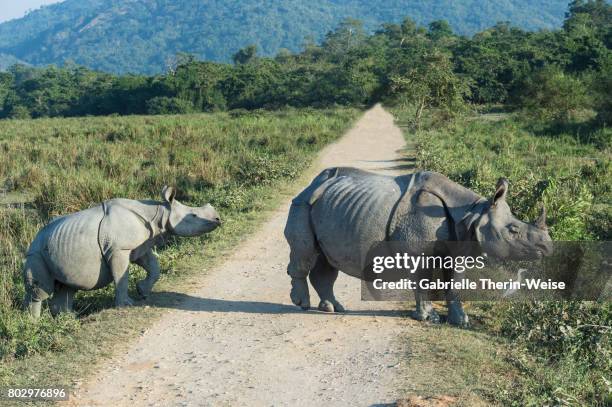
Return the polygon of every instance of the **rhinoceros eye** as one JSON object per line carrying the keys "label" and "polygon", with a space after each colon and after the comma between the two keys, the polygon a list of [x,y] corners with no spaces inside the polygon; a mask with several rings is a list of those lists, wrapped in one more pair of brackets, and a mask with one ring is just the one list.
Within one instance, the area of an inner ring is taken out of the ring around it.
{"label": "rhinoceros eye", "polygon": [[514,234],[518,234],[520,232],[520,228],[516,225],[512,224],[508,226],[510,232]]}

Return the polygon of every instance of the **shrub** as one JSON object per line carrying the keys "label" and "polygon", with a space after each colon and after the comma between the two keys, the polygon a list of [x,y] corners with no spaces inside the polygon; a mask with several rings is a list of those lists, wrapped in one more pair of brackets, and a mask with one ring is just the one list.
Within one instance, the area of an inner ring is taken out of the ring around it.
{"label": "shrub", "polygon": [[514,347],[525,350],[522,352],[513,351],[509,356],[509,360],[521,374],[514,383],[506,384],[508,388],[501,390],[499,397],[504,405],[557,405],[580,406],[586,405],[599,406],[609,405],[612,400],[609,378],[609,373],[612,369],[612,307],[610,302],[552,301],[548,302],[535,301],[531,302],[498,305],[497,310],[500,321],[499,333],[513,342]]}
{"label": "shrub", "polygon": [[42,353],[49,351],[58,351],[64,348],[67,343],[80,327],[80,323],[72,314],[62,314],[53,319],[49,314],[44,314],[40,320],[34,320],[27,314],[3,309],[0,313],[0,360],[8,358],[23,358],[33,354]]}
{"label": "shrub", "polygon": [[576,119],[580,113],[589,108],[592,104],[586,84],[580,79],[564,72],[556,66],[548,66],[527,77],[520,87],[521,91],[515,99],[516,102],[526,117],[540,121],[562,123],[568,123]]}
{"label": "shrub", "polygon": [[592,77],[590,85],[590,91],[595,95],[594,100],[594,108],[597,113],[597,118],[600,123],[606,125],[612,125],[612,99],[610,96],[612,93],[612,62],[610,60],[600,72],[595,73]]}
{"label": "shrub", "polygon": [[241,158],[236,176],[238,182],[250,185],[268,185],[273,182],[285,177],[295,177],[299,169],[291,163],[285,163],[275,160],[267,154],[262,155],[246,156]]}
{"label": "shrub", "polygon": [[31,118],[31,114],[28,108],[24,106],[20,105],[17,105],[12,108],[9,114],[9,117],[15,119],[27,119]]}
{"label": "shrub", "polygon": [[156,115],[169,114],[184,114],[194,112],[194,105],[189,101],[174,97],[155,97],[150,99],[146,103],[146,110],[148,114]]}
{"label": "shrub", "polygon": [[531,351],[545,358],[556,360],[568,357],[596,368],[610,371],[612,367],[612,304],[608,302],[554,301],[533,301],[513,304],[502,314],[500,333],[508,338],[516,341]]}

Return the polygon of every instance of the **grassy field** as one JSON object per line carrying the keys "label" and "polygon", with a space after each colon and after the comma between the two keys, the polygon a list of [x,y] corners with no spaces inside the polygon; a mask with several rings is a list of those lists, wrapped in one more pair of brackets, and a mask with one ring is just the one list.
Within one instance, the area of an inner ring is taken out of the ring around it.
{"label": "grassy field", "polygon": [[[415,132],[407,125],[407,140],[415,146],[417,168],[437,171],[487,197],[492,195],[497,178],[503,176],[510,179],[509,204],[519,218],[526,221],[535,219],[542,203],[546,205],[551,236],[555,240],[610,240],[612,221],[612,171],[609,132],[600,130],[595,137],[578,136],[570,132],[542,133],[515,115],[499,115],[493,118],[486,116],[458,117],[449,124],[435,124],[435,118],[423,130]],[[470,331],[447,329],[445,342],[454,342],[450,349],[441,351],[440,360],[455,360],[458,347],[467,356],[461,364],[466,371],[464,386],[489,402],[512,406],[571,405],[610,405],[612,398],[612,307],[609,301],[603,303],[568,301],[497,304],[475,303],[468,305],[476,323]],[[400,125],[410,123],[413,114],[407,110],[395,109],[395,114]],[[453,369],[456,363],[446,363],[448,369]]]}
{"label": "grassy field", "polygon": [[[97,358],[119,351],[129,337],[136,335],[176,300],[172,295],[154,296],[146,303],[152,307],[116,310],[111,308],[113,301],[113,288],[78,294],[75,306],[77,316],[63,315],[53,320],[47,311],[36,324],[19,309],[23,294],[21,270],[25,250],[39,228],[52,217],[86,208],[112,197],[140,198],[158,198],[165,184],[177,186],[180,200],[195,205],[211,202],[224,219],[224,227],[203,238],[174,240],[161,252],[162,277],[156,288],[163,291],[176,291],[189,286],[189,273],[202,273],[250,231],[283,196],[283,190],[304,171],[317,151],[343,133],[359,114],[353,109],[325,110],[292,110],[268,112],[204,114],[181,116],[151,116],[3,121],[0,134],[0,290],[0,385],[47,384],[60,383],[72,385],[77,378],[85,376]],[[140,269],[132,268],[130,288],[134,292],[134,282],[145,275]]]}

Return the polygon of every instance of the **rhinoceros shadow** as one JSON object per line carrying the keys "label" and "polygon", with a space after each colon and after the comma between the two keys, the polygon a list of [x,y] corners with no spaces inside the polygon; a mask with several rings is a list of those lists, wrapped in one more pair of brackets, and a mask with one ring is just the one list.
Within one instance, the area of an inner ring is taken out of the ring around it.
{"label": "rhinoceros shadow", "polygon": [[[142,302],[142,305],[147,305],[162,308],[169,308],[189,311],[210,312],[223,312],[230,313],[234,312],[264,314],[298,314],[306,312],[323,315],[331,315],[312,308],[307,311],[302,310],[298,307],[288,304],[259,301],[246,301],[196,297],[188,294],[174,292],[163,291],[159,292],[154,292],[148,300]],[[372,316],[401,318],[410,315],[409,311],[395,310],[349,310],[341,315],[350,316]]]}

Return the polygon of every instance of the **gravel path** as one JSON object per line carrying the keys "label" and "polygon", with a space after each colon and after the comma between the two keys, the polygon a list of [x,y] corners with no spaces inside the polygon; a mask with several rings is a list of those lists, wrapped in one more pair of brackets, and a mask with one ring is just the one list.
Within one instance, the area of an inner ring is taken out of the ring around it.
{"label": "gravel path", "polygon": [[[222,264],[203,276],[186,298],[132,344],[128,352],[106,363],[95,377],[81,389],[75,401],[76,405],[126,406],[199,406],[203,405],[260,406],[280,405],[301,406],[365,406],[392,403],[398,398],[400,365],[406,349],[400,338],[412,321],[400,317],[398,303],[361,302],[359,280],[341,274],[336,284],[337,296],[350,312],[343,314],[331,315],[313,311],[304,312],[291,304],[289,297],[290,279],[286,274],[289,250],[282,234],[290,202],[285,202],[258,231]],[[405,143],[400,130],[394,125],[392,116],[378,105],[367,112],[341,140],[323,150],[315,167],[320,169],[331,166],[348,165],[389,173],[408,170],[410,166],[398,158]],[[311,289],[311,304],[318,304],[315,291]]]}

